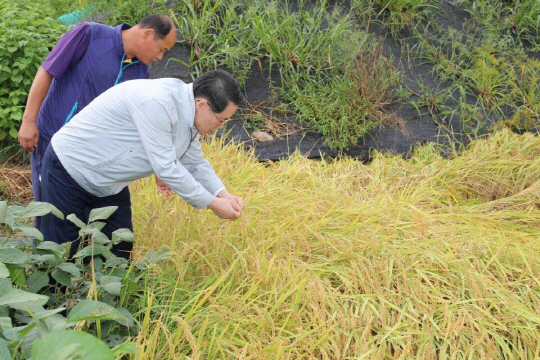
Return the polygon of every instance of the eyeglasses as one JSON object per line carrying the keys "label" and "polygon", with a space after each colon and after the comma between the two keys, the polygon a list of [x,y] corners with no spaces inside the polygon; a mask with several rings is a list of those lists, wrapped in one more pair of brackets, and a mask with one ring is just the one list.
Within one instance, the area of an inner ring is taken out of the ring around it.
{"label": "eyeglasses", "polygon": [[218,121],[220,125],[222,125],[228,122],[229,120],[230,122],[230,118],[225,118],[227,119],[221,120],[219,119],[216,114],[211,108],[209,104],[208,103],[211,112],[213,113],[215,117]]}

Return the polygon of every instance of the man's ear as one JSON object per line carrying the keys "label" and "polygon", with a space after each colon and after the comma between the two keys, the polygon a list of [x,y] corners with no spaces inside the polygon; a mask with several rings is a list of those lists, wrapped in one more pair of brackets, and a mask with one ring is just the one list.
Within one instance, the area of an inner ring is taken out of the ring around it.
{"label": "man's ear", "polygon": [[154,29],[150,28],[145,28],[143,32],[143,37],[145,40],[150,39],[154,39],[155,35],[155,33]]}
{"label": "man's ear", "polygon": [[198,98],[194,101],[196,101],[196,107],[200,109],[201,109],[209,102],[204,98]]}

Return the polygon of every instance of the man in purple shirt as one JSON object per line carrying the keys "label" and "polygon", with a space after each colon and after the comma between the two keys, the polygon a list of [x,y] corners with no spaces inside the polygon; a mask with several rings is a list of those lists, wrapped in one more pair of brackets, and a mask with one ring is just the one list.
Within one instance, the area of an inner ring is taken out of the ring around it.
{"label": "man in purple shirt", "polygon": [[[147,64],[161,59],[164,53],[172,48],[176,40],[176,29],[171,19],[164,15],[149,15],[133,27],[123,24],[116,27],[111,27],[95,23],[87,23],[79,24],[63,36],[39,68],[30,90],[18,138],[22,147],[31,153],[32,181],[35,201],[41,201],[41,160],[53,135],[76,114],[94,99],[110,87],[127,80],[149,78]],[[130,205],[129,192],[126,192],[126,204]],[[36,218],[36,227],[40,226],[39,218]]]}

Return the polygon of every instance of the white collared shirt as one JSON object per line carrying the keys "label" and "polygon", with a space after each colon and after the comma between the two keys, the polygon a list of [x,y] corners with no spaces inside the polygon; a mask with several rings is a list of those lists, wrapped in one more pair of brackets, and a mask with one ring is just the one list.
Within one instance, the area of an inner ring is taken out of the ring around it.
{"label": "white collared shirt", "polygon": [[52,137],[51,144],[65,169],[80,186],[93,195],[101,197],[117,194],[134,180],[149,176],[153,173],[188,203],[197,208],[207,207],[224,187],[211,166],[203,156],[199,136],[194,126],[195,106],[192,84],[187,84],[177,79],[166,78],[151,80],[133,80],[122,83],[105,91],[75,116]]}

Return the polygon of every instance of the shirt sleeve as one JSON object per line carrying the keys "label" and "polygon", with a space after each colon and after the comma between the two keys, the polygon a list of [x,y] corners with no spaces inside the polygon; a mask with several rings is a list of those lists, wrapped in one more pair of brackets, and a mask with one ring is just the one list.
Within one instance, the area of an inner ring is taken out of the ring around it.
{"label": "shirt sleeve", "polygon": [[149,100],[142,104],[132,112],[134,122],[140,137],[142,145],[156,176],[161,180],[188,203],[196,208],[203,208],[207,206],[214,200],[214,196],[203,187],[193,176],[176,158],[176,153],[171,134],[172,126],[167,112],[163,106],[156,100]]}
{"label": "shirt sleeve", "polygon": [[89,45],[91,37],[91,30],[90,25],[84,23],[76,26],[62,36],[58,42],[42,64],[42,68],[54,77],[57,78],[61,78],[65,71],[76,64],[84,55]]}
{"label": "shirt sleeve", "polygon": [[192,175],[207,191],[215,196],[222,190],[226,188],[225,187],[210,164],[204,157],[201,146],[199,133],[192,142],[189,148],[181,159],[181,162]]}

